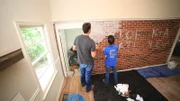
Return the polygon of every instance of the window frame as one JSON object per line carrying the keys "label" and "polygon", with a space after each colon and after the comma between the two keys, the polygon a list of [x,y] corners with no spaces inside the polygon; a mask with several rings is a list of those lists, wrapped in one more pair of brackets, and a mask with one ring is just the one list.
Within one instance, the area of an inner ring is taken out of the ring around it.
{"label": "window frame", "polygon": [[[28,22],[20,21],[16,21],[14,22],[15,26],[19,39],[19,41],[20,41],[23,53],[26,60],[27,61],[31,71],[36,84],[38,88],[36,89],[41,89],[36,91],[38,91],[37,94],[38,94],[40,90],[43,92],[43,96],[42,100],[44,100],[46,98],[47,94],[48,93],[51,86],[58,72],[57,67],[56,69],[55,63],[60,59],[58,58],[54,61],[52,53],[51,45],[49,35],[47,29],[47,24],[36,22]],[[30,27],[28,28],[37,27],[42,27],[43,34],[42,32],[43,38],[38,42],[43,41],[46,43],[45,49],[46,47],[47,49],[41,58],[46,55],[49,54],[50,56],[51,63],[49,64],[53,66],[54,71],[50,78],[50,80],[49,80],[47,85],[43,91],[42,87],[40,83],[40,80],[37,75],[35,70],[34,67],[35,64],[32,64],[31,60],[28,53],[27,48],[24,42],[24,40],[22,36],[21,28],[23,28],[23,27],[27,28]]]}

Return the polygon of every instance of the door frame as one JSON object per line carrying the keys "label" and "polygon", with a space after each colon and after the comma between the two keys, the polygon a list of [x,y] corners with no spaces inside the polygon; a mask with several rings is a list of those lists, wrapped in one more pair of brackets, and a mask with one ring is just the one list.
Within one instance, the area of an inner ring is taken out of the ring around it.
{"label": "door frame", "polygon": [[62,46],[63,42],[62,44],[61,34],[60,36],[61,33],[59,33],[59,30],[74,29],[78,28],[82,28],[82,26],[84,22],[85,21],[76,21],[72,22],[62,22],[54,23],[55,25],[56,37],[57,35],[56,40],[58,41],[57,45],[58,43],[58,47],[61,54],[62,53],[61,55],[60,53],[60,57],[62,62],[63,70],[66,78],[68,76],[68,72],[71,70],[67,67],[67,63],[65,59],[65,55],[63,55],[67,53],[64,53],[63,44]]}
{"label": "door frame", "polygon": [[169,55],[167,60],[167,64],[169,62],[172,56],[174,50],[177,42],[180,36],[180,27],[179,29],[175,39],[172,47]]}

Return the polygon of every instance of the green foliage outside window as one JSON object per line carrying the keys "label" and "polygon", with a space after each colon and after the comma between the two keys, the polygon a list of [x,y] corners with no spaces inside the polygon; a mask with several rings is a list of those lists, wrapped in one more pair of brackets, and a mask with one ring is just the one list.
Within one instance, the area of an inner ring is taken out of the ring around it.
{"label": "green foliage outside window", "polygon": [[[42,29],[41,27],[35,27],[33,28],[21,28],[22,35],[24,39],[25,45],[26,43],[28,53],[32,62],[45,52],[45,47],[44,47],[42,42],[39,40],[43,39],[42,32],[41,33]],[[47,60],[45,57],[43,60]]]}

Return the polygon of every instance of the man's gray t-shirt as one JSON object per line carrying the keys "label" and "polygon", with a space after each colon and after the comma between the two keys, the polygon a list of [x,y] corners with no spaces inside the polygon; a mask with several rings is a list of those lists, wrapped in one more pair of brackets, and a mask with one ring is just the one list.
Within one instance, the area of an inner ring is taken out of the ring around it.
{"label": "man's gray t-shirt", "polygon": [[77,36],[74,42],[75,47],[76,45],[78,59],[78,63],[81,64],[93,64],[93,57],[91,56],[91,52],[95,51],[95,42],[88,36],[82,35],[78,35],[80,36]]}

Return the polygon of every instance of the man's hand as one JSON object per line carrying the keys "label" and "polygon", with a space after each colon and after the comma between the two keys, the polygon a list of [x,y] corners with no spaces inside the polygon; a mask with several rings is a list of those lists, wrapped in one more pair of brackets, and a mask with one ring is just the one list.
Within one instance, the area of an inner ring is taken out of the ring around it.
{"label": "man's hand", "polygon": [[105,55],[105,60],[107,57],[107,55]]}
{"label": "man's hand", "polygon": [[76,51],[76,47],[77,46],[73,45],[73,50]]}
{"label": "man's hand", "polygon": [[96,51],[92,51],[94,52],[91,52],[91,55],[94,59],[96,56]]}

